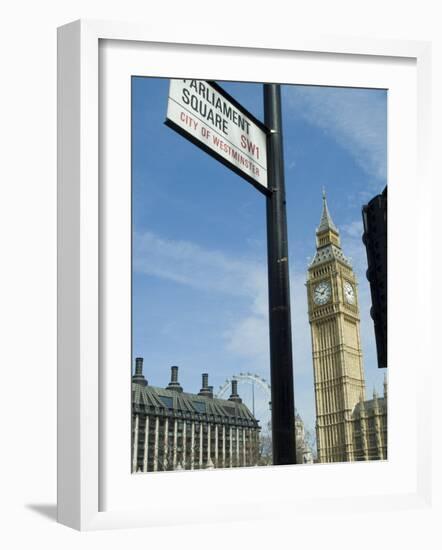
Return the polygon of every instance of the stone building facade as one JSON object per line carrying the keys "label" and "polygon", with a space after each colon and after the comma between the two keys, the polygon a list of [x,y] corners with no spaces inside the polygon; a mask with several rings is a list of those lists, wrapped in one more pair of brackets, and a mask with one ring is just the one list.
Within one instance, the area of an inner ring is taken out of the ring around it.
{"label": "stone building facade", "polygon": [[383,460],[387,459],[387,384],[384,380],[384,396],[380,398],[374,390],[372,399],[365,401],[362,398],[359,403],[355,405],[352,415],[352,426],[354,453],[354,460],[375,460],[379,459]]}
{"label": "stone building facade", "polygon": [[213,398],[213,387],[208,385],[208,374],[202,374],[202,387],[198,394],[185,393],[178,380],[178,366],[171,367],[171,380],[166,388],[151,387],[143,375],[143,358],[136,358],[135,373],[132,378],[132,473],[186,469],[228,468],[240,466],[253,466],[258,463],[259,445],[259,423],[242,401],[237,392],[237,381],[232,381],[232,392],[228,400]]}
{"label": "stone building facade", "polygon": [[316,412],[316,436],[319,462],[334,462],[383,459],[387,459],[387,400],[386,381],[384,385],[384,395],[381,399],[375,393],[372,400],[365,400],[365,383],[360,334],[360,318],[357,283],[351,264],[342,251],[339,232],[330,215],[324,193],[322,216],[316,232],[316,253],[309,266],[307,279],[308,311],[311,330]]}
{"label": "stone building facade", "polygon": [[306,440],[306,436],[304,423],[302,419],[299,414],[295,411],[295,428],[296,450],[296,464],[309,464],[313,463],[313,455],[312,450]]}
{"label": "stone building facade", "polygon": [[[307,439],[304,422],[295,408],[295,430],[296,452],[296,464],[312,464],[314,461],[312,449]],[[267,424],[267,430],[260,432],[260,450],[259,465],[273,465],[272,437],[271,420]]]}

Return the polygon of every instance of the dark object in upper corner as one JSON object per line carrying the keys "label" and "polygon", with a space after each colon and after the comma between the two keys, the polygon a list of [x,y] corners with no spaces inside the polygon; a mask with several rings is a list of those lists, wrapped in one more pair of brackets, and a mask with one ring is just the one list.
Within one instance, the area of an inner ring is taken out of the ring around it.
{"label": "dark object in upper corner", "polygon": [[377,195],[362,207],[362,216],[364,228],[364,233],[362,239],[366,248],[368,265],[367,278],[370,284],[372,303],[370,314],[374,322],[375,335],[377,351],[378,368],[387,368],[387,248],[387,185],[382,193]]}

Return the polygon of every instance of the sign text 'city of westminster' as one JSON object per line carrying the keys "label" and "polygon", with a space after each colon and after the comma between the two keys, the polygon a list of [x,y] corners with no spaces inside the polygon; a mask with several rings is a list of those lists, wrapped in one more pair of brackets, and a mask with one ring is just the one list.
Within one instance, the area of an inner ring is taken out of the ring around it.
{"label": "sign text 'city of westminster'", "polygon": [[260,190],[266,192],[268,187],[267,174],[267,131],[264,125],[242,107],[230,96],[216,84],[198,80],[181,80],[171,79],[170,83],[166,123],[168,125],[250,182]]}

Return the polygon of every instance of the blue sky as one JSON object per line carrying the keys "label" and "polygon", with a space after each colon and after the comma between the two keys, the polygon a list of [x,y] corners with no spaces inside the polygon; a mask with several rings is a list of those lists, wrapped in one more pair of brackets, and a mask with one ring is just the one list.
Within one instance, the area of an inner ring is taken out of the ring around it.
{"label": "blue sky", "polygon": [[[134,78],[132,84],[133,254],[133,356],[143,356],[145,376],[153,386],[166,386],[169,380],[171,365],[178,365],[180,381],[186,391],[196,392],[200,389],[202,372],[209,372],[209,382],[216,389],[229,377],[238,372],[254,372],[270,382],[268,342],[265,197],[247,182],[169,128],[164,125],[169,81],[164,79]],[[282,97],[290,270],[296,407],[310,430],[315,422],[312,363],[305,283],[308,264],[315,252],[315,230],[319,222],[322,206],[322,186],[326,189],[329,210],[340,231],[343,251],[351,260],[358,280],[361,311],[361,331],[368,398],[375,387],[381,392],[384,371],[377,368],[373,328],[369,315],[370,301],[368,284],[365,277],[366,257],[362,241],[361,206],[374,195],[382,191],[386,183],[387,141],[387,92],[383,90],[352,89],[303,86],[282,86]],[[220,82],[222,86],[259,119],[263,120],[262,85]]]}

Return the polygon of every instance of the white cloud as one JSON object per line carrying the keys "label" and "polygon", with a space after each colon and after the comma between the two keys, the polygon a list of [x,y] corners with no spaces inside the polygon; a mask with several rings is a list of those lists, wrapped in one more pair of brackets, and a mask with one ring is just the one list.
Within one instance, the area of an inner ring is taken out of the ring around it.
{"label": "white cloud", "polygon": [[341,228],[341,232],[346,235],[350,237],[362,239],[363,229],[363,223],[359,219],[348,224],[342,225]]}
{"label": "white cloud", "polygon": [[151,232],[134,233],[133,251],[134,261],[133,267],[136,271],[166,279],[201,290],[219,292],[234,296],[245,296],[253,299],[254,307],[258,312],[262,306],[260,296],[265,287],[262,282],[265,278],[265,267],[257,262],[231,257],[219,251],[206,249],[190,241],[165,239]]}
{"label": "white cloud", "polygon": [[268,357],[269,350],[268,343],[268,321],[266,316],[251,315],[238,320],[236,323],[225,332],[225,336],[228,350],[242,357],[251,358],[262,357],[260,358]]}
{"label": "white cloud", "polygon": [[368,175],[382,181],[386,181],[387,153],[386,114],[386,94],[381,91],[347,88],[338,88],[315,86],[284,87],[285,98],[289,116],[301,118],[318,127],[334,138],[339,145],[348,151]]}
{"label": "white cloud", "polygon": [[265,264],[243,258],[230,256],[220,251],[206,249],[192,242],[165,239],[150,232],[134,235],[134,269],[139,272],[173,281],[202,291],[217,292],[233,297],[243,297],[246,301],[247,314],[236,318],[224,332],[226,350],[243,358],[252,359],[260,365],[268,363],[268,314],[267,291],[267,270]]}

